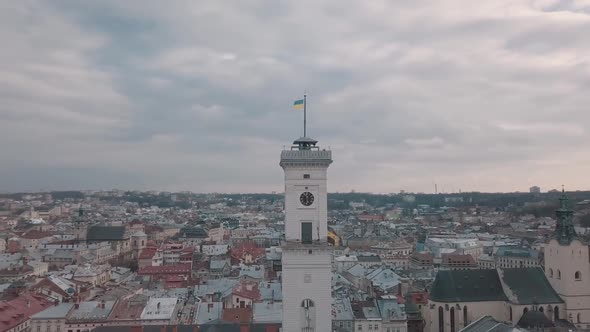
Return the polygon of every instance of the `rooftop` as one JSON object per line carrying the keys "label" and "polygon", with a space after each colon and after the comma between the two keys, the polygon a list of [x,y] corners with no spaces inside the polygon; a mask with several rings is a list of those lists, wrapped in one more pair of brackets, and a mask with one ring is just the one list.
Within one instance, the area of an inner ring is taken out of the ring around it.
{"label": "rooftop", "polygon": [[10,301],[0,301],[0,331],[7,331],[19,325],[28,320],[30,316],[40,312],[53,305],[54,303],[46,299],[46,298],[26,293]]}
{"label": "rooftop", "polygon": [[436,302],[469,302],[492,301],[506,301],[507,299],[502,287],[498,274],[496,270],[480,269],[475,270],[443,270],[439,271],[431,288],[430,299]]}
{"label": "rooftop", "polygon": [[513,332],[524,331],[517,328],[514,328],[502,322],[496,320],[490,316],[484,316],[479,319],[473,322],[459,331],[460,332]]}
{"label": "rooftop", "polygon": [[253,322],[260,323],[282,323],[282,313],[283,307],[282,302],[265,302],[261,303],[253,303]]}
{"label": "rooftop", "polygon": [[68,317],[69,320],[76,321],[94,321],[103,320],[107,319],[111,312],[113,308],[116,301],[87,301],[79,303],[79,308],[73,309]]}
{"label": "rooftop", "polygon": [[50,307],[36,314],[31,316],[32,319],[56,319],[65,318],[74,305],[73,303],[61,303],[56,306]]}
{"label": "rooftop", "polygon": [[178,300],[177,298],[151,298],[146,305],[141,315],[141,319],[146,320],[166,320],[171,318]]}

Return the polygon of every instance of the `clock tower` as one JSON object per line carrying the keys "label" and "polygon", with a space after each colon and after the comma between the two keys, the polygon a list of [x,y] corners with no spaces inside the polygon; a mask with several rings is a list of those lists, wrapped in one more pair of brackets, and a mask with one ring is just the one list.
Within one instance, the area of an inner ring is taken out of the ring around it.
{"label": "clock tower", "polygon": [[327,169],[332,162],[331,151],[318,148],[316,140],[306,137],[301,137],[295,141],[289,150],[282,151],[280,165],[284,169],[285,179],[285,242],[282,247],[283,332],[323,332],[331,330],[331,249],[327,241],[328,230],[327,225]]}

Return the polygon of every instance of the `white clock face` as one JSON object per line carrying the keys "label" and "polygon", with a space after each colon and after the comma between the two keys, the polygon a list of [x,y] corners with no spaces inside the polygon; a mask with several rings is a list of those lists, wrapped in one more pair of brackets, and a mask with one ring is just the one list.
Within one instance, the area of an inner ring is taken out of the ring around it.
{"label": "white clock face", "polygon": [[300,200],[301,204],[305,206],[309,206],[313,204],[314,200],[314,195],[310,192],[303,192],[300,196]]}

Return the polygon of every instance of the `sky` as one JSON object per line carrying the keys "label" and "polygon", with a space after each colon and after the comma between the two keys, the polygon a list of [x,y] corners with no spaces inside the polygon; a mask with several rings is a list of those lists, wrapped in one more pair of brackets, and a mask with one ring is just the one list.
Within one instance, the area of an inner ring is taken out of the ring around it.
{"label": "sky", "polygon": [[12,0],[0,2],[0,192],[81,189],[123,189],[210,192],[280,192],[283,188],[283,175],[279,163],[280,151],[302,134],[302,112],[292,109],[292,102],[308,92],[308,134],[333,151],[334,162],[329,170],[329,190],[389,193],[398,191],[433,192],[435,182],[439,191],[527,191],[532,184],[547,190],[564,186],[570,190],[590,189],[590,37],[590,0],[418,0],[408,1],[296,0],[184,1],[124,0],[79,1],[75,0]]}

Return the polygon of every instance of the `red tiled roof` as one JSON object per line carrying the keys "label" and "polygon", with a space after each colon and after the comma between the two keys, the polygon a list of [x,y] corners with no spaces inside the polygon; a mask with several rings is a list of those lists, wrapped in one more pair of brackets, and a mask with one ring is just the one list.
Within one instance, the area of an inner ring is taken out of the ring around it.
{"label": "red tiled roof", "polygon": [[155,254],[157,250],[156,248],[145,248],[140,252],[139,259],[152,259]]}
{"label": "red tiled roof", "polygon": [[7,243],[6,252],[9,253],[15,253],[20,252],[21,248],[21,244],[16,241],[10,241]]}
{"label": "red tiled roof", "polygon": [[186,253],[193,253],[195,250],[195,248],[193,247],[188,246],[190,247],[184,247],[181,252]]}
{"label": "red tiled roof", "polygon": [[232,293],[241,297],[251,299],[255,301],[260,299],[260,292],[259,287],[257,282],[249,281],[245,280],[241,280],[239,284],[234,287]]}
{"label": "red tiled roof", "polygon": [[252,320],[252,308],[224,308],[223,313],[222,320],[227,322],[240,323],[250,323]]}
{"label": "red tiled roof", "polygon": [[231,256],[236,259],[242,259],[245,254],[249,254],[253,256],[253,260],[257,260],[265,255],[265,249],[258,246],[255,242],[247,241],[242,243],[236,247],[231,249]]}
{"label": "red tiled roof", "polygon": [[415,293],[411,293],[411,297],[413,302],[417,304],[428,304],[428,298],[429,300],[428,293],[424,292],[417,292]]}
{"label": "red tiled roof", "polygon": [[471,264],[475,265],[476,263],[472,255],[466,254],[442,254],[441,256],[443,264],[447,263],[448,264]]}
{"label": "red tiled roof", "polygon": [[142,312],[145,307],[145,303],[140,302],[138,303],[133,302],[134,298],[127,299],[123,299],[119,300],[109,316],[108,320],[122,320],[133,319],[131,320],[139,319]]}
{"label": "red tiled roof", "polygon": [[36,295],[32,295],[29,293],[25,293],[14,299],[9,301],[0,301],[0,332],[9,330],[23,323],[28,320],[30,316],[42,311],[54,304],[54,302],[44,297]]}
{"label": "red tiled roof", "polygon": [[45,232],[37,230],[31,230],[21,235],[21,238],[28,239],[40,239],[48,237],[50,237],[54,234],[51,232]]}

